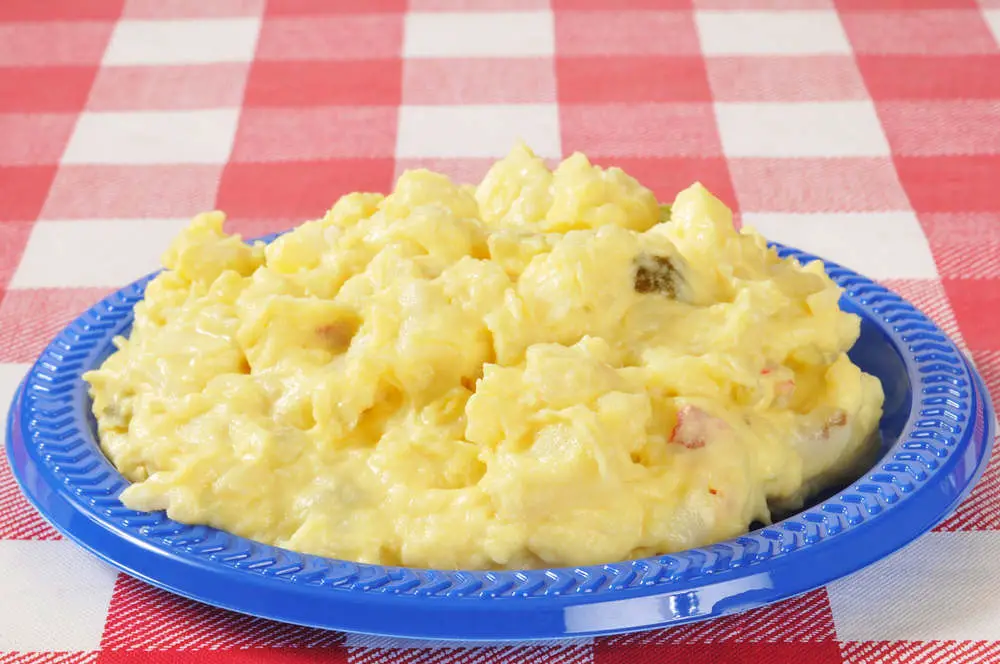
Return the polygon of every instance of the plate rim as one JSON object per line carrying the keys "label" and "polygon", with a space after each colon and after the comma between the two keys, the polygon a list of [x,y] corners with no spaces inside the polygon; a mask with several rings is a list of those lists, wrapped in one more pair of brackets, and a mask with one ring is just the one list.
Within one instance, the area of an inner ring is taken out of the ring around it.
{"label": "plate rim", "polygon": [[[513,641],[589,636],[661,627],[723,615],[805,592],[861,568],[907,544],[945,517],[974,486],[990,457],[994,431],[993,408],[980,376],[952,341],[923,314],[895,293],[835,263],[823,261],[828,273],[845,291],[845,296],[880,327],[903,358],[913,389],[910,415],[896,443],[861,478],[828,499],[788,519],[732,540],[668,555],[605,565],[523,571],[471,572],[387,567],[344,562],[291,552],[202,526],[189,526],[125,509],[116,498],[126,481],[111,467],[113,477],[96,478],[111,466],[97,448],[92,430],[64,420],[90,401],[80,404],[81,374],[98,343],[106,343],[132,311],[153,273],[108,296],[67,326],[41,354],[14,397],[7,425],[8,460],[18,483],[31,503],[62,533],[121,570],[177,594],[228,609],[299,624],[361,633],[423,639]],[[911,514],[908,530],[891,538],[880,532],[881,546],[838,557],[823,573],[790,572],[802,558],[828,558],[843,546],[845,535],[872,540],[871,531],[886,514]],[[913,461],[896,459],[904,442],[914,442],[914,426],[933,382],[943,385],[933,405],[941,414],[922,415],[923,430],[947,439],[945,431],[958,429],[949,444],[920,441],[929,456],[910,450],[908,456],[938,463],[918,478],[918,471],[885,470]],[[248,550],[251,555],[227,562],[213,554],[195,556],[177,535],[199,530],[224,543],[221,551]],[[255,604],[233,588],[250,587],[265,594],[309,599],[307,611]],[[166,581],[145,568],[168,565],[209,575],[193,588],[181,580]],[[726,549],[750,547],[743,539],[757,542],[749,560],[726,559]],[[926,487],[950,482],[956,490],[929,505],[918,505],[937,495]],[[811,542],[802,517],[814,511],[824,512]],[[775,244],[781,254],[806,262],[820,259],[810,254]],[[281,561],[304,561],[302,569],[281,574]],[[914,346],[926,345],[928,358],[918,362]],[[503,618],[493,625],[478,624],[484,614]],[[974,467],[959,464],[978,446]],[[776,570],[796,577],[794,581],[774,579]],[[859,491],[862,481],[875,487],[874,493]],[[718,596],[709,606],[706,602],[708,588]],[[959,421],[957,427],[940,419],[949,415]],[[483,592],[483,583],[494,583],[492,594]],[[331,602],[348,611],[329,612]],[[380,607],[374,614],[358,604]],[[130,523],[121,513],[137,515]],[[460,584],[478,589],[464,593]]]}

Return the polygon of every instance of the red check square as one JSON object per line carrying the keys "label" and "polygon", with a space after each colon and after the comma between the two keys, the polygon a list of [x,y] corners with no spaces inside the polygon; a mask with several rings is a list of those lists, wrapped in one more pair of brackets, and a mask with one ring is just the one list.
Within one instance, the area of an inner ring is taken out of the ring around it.
{"label": "red check square", "polygon": [[[1000,350],[979,350],[971,353],[976,366],[986,386],[987,391],[992,395],[1000,394]],[[1000,494],[1000,457],[994,455],[986,472],[987,476],[992,477],[996,476],[996,483],[998,487],[997,493]],[[982,495],[990,494],[993,499],[993,491],[986,491],[988,487],[992,486],[992,480],[988,482],[985,479],[980,483],[984,485]],[[1000,507],[996,510],[996,515],[1000,521]],[[980,514],[988,511],[993,514],[992,510],[980,510]],[[1000,530],[1000,526],[996,526],[993,530]],[[974,489],[973,495],[977,494]]]}
{"label": "red check square", "polygon": [[551,8],[549,0],[409,0],[409,10],[413,12],[446,11],[450,12],[457,11],[485,11],[494,10],[509,11],[546,10]]}
{"label": "red check square", "polygon": [[129,19],[147,20],[154,19],[224,18],[261,16],[266,0],[213,0],[209,3],[202,0],[126,0],[123,17]]}
{"label": "red check square", "polygon": [[522,58],[418,58],[405,59],[403,67],[403,99],[405,104],[420,105],[483,104],[539,103],[556,101],[556,78],[551,58]]}
{"label": "red check square", "polygon": [[683,10],[692,8],[692,0],[552,0],[552,7],[557,10],[583,10],[587,11],[600,10],[612,11],[629,10]]}
{"label": "red check square", "polygon": [[398,110],[390,107],[351,107],[341,106],[297,109],[275,109],[247,108],[241,115],[231,159],[237,162],[304,161],[338,158],[392,157],[395,149]]}
{"label": "red check square", "polygon": [[595,647],[594,664],[633,664],[637,662],[651,661],[666,664],[700,664],[704,662],[716,662],[728,664],[757,664],[764,662],[823,664],[842,664],[837,642],[820,643],[722,643],[700,644],[667,644],[652,646],[614,646],[600,640]]}
{"label": "red check square", "polygon": [[918,215],[942,278],[1000,278],[1000,226],[994,213],[934,213]]}
{"label": "red check square", "polygon": [[0,305],[0,362],[33,362],[42,351],[69,322],[109,293],[109,289],[91,288],[47,288],[43,289],[9,289]]}
{"label": "red check square", "polygon": [[985,154],[1000,154],[1000,102],[993,100],[924,101],[899,101],[878,103],[877,109],[886,135],[894,154],[910,156]]}
{"label": "red check square", "polygon": [[971,349],[978,350],[1000,350],[1000,327],[996,323],[996,312],[1000,311],[1000,279],[947,279],[942,281],[956,315],[962,334]]}
{"label": "red check square", "polygon": [[[0,23],[0,66],[96,65],[100,62],[114,26],[114,22],[80,21],[53,21],[37,23]],[[5,2],[1,5],[26,5],[35,3],[13,3]]]}
{"label": "red check square", "polygon": [[92,111],[161,110],[189,110],[241,106],[249,68],[249,63],[215,63],[178,66],[126,66],[101,68],[94,83],[87,106]]}
{"label": "red check square", "polygon": [[868,95],[863,80],[853,57],[838,55],[803,55],[797,56],[706,57],[708,77],[716,102],[779,102],[842,101],[866,99]]}
{"label": "red check square", "polygon": [[190,217],[197,213],[212,208],[222,173],[222,165],[187,164],[183,165],[63,165],[59,169],[42,213],[44,219],[140,219],[145,217],[164,218]]}
{"label": "red check square", "polygon": [[564,152],[581,151],[591,157],[660,157],[691,156],[708,157],[721,155],[722,151],[711,103],[686,103],[664,104],[651,104],[561,105],[559,110]]}
{"label": "red check square", "polygon": [[694,8],[701,10],[777,10],[830,9],[834,7],[833,0],[693,0]]}
{"label": "red check square", "polygon": [[[279,649],[284,648],[308,651],[313,648],[327,649],[336,648],[343,640],[343,635],[335,632],[290,625],[226,611],[171,594],[125,575],[119,575],[108,611],[108,619],[101,642],[101,650],[128,650],[171,651],[176,658],[177,651],[198,650],[214,650]],[[247,661],[222,659],[213,661]]]}
{"label": "red check square", "polygon": [[34,67],[30,68],[16,67],[0,67],[0,113],[42,113],[77,112],[83,109],[98,67],[89,66]]}
{"label": "red check square", "polygon": [[919,213],[952,212],[1000,211],[1000,189],[997,185],[996,173],[1000,173],[1000,155],[976,156],[896,157],[895,162],[897,171],[914,209]]}
{"label": "red check square", "polygon": [[879,282],[898,294],[916,307],[932,320],[963,351],[969,347],[963,334],[966,328],[960,326],[954,300],[943,282],[937,279],[886,279]]}
{"label": "red check square", "polygon": [[843,664],[898,664],[902,662],[912,662],[922,664],[958,664],[986,662],[995,662],[1000,660],[1000,641],[938,641],[845,641],[840,646],[843,657]]}
{"label": "red check square", "polygon": [[40,166],[0,166],[0,201],[4,201],[0,208],[0,222],[15,220],[34,220],[41,210],[56,172],[56,166],[53,164]]}
{"label": "red check square", "polygon": [[335,3],[328,0],[268,0],[264,16],[311,15],[334,14],[338,15],[347,14],[401,12],[405,11],[407,7],[407,0],[339,0]]}
{"label": "red check square", "polygon": [[252,66],[245,97],[245,106],[252,107],[355,105],[369,106],[376,105],[398,106],[401,102],[402,63],[400,59],[342,62],[275,62],[255,61]]}
{"label": "red check square", "polygon": [[976,0],[834,0],[838,8],[842,10],[855,10],[859,11],[870,10],[906,10],[937,9],[976,9]]}
{"label": "red check square", "polygon": [[879,157],[856,158],[805,158],[783,159],[757,158],[735,158],[729,160],[729,166],[741,210],[745,212],[854,212],[900,210],[909,209],[909,203],[890,159]]}
{"label": "red check square", "polygon": [[693,0],[694,8],[701,10],[795,10],[828,9],[834,8],[833,0]]}
{"label": "red check square", "polygon": [[33,221],[7,221],[0,224],[0,298],[11,280],[24,252],[33,225]]}
{"label": "red check square", "polygon": [[927,55],[944,54],[995,53],[997,46],[981,12],[976,8],[965,10],[877,11],[843,12],[839,17],[857,53],[886,53]]}
{"label": "red check square", "polygon": [[77,118],[76,114],[0,114],[0,136],[5,137],[0,143],[0,165],[19,166],[30,165],[54,164],[59,161],[75,125]]}
{"label": "red check square", "polygon": [[1000,53],[985,55],[918,56],[914,55],[859,55],[857,61],[871,95],[876,102],[898,99],[937,100],[972,99],[1000,99]]}
{"label": "red check square", "polygon": [[42,2],[18,2],[14,1],[0,2],[0,22],[80,21],[99,20],[116,20],[121,14],[124,0],[90,0],[83,2],[76,0],[46,0]]}
{"label": "red check square", "polygon": [[293,17],[269,18],[263,22],[257,48],[257,58],[264,60],[349,60],[391,58],[400,56],[403,36],[403,14],[387,14]]}
{"label": "red check square", "polygon": [[341,195],[355,191],[386,192],[391,188],[394,169],[393,158],[378,159],[350,159],[323,161],[278,163],[230,163],[225,168],[215,207],[225,211],[233,218],[251,218],[314,219],[323,215]]}
{"label": "red check square", "polygon": [[700,53],[699,39],[691,12],[677,11],[560,11],[555,14],[555,33],[557,53],[564,56],[589,55],[695,55]]}
{"label": "red check square", "polygon": [[562,103],[667,102],[691,101],[696,102],[712,102],[712,94],[709,88],[704,59],[696,56],[623,56],[557,57],[556,64],[559,98]]}

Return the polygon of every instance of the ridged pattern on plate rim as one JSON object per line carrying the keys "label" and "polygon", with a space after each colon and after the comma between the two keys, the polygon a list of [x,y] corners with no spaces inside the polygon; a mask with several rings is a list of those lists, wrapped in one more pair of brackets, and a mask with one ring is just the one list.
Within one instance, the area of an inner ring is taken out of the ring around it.
{"label": "ridged pattern on plate rim", "polygon": [[[729,541],[663,556],[603,565],[520,571],[453,571],[387,567],[334,560],[294,552],[241,538],[209,527],[185,525],[168,519],[163,512],[145,513],[129,510],[118,499],[127,482],[99,451],[89,409],[90,401],[81,375],[106,354],[113,337],[129,330],[134,305],[141,299],[152,274],[107,297],[72,323],[47,347],[24,381],[24,439],[38,450],[40,459],[80,509],[94,514],[117,531],[144,541],[161,551],[199,564],[219,565],[245,573],[358,592],[460,598],[559,596],[581,593],[604,593],[644,586],[670,590],[671,585],[760,564],[837,535],[885,514],[940,471],[970,427],[984,427],[981,421],[969,423],[973,389],[972,378],[959,350],[928,318],[896,294],[838,265],[826,263],[828,274],[857,305],[890,330],[906,345],[898,350],[915,370],[913,389],[917,407],[895,445],[867,474],[836,495],[783,521]],[[779,246],[779,253],[805,262],[817,259],[812,255]]]}

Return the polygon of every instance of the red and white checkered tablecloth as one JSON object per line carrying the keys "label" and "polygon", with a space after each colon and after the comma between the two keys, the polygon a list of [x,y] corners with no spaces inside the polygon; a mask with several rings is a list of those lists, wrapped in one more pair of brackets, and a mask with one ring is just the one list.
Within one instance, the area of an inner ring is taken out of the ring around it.
{"label": "red and white checkered tablecloth", "polygon": [[[582,150],[600,164],[619,164],[666,199],[697,178],[767,236],[838,260],[891,286],[923,308],[972,356],[995,394],[1000,386],[1000,0],[677,0],[0,0],[0,410],[32,360],[63,325],[102,295],[153,268],[167,242],[195,212],[217,207],[230,213],[230,228],[253,236],[319,216],[344,191],[390,189],[395,176],[410,166],[429,166],[471,181],[521,136],[547,158]],[[421,662],[506,661],[579,663],[714,662],[843,663],[1000,661],[1000,462],[995,462],[959,513],[903,551],[858,574],[792,601],[738,616],[665,631],[544,646],[446,648],[306,629],[246,617],[182,600],[117,573],[58,535],[24,502],[5,463],[0,463],[0,662]]]}

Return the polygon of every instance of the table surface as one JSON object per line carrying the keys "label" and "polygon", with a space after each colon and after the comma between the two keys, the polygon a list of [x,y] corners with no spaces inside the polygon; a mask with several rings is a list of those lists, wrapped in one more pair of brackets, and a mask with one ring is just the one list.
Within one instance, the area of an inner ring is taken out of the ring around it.
{"label": "table surface", "polygon": [[[17,382],[47,341],[77,313],[111,290],[153,268],[168,240],[196,212],[217,207],[230,213],[229,228],[254,236],[319,216],[342,192],[387,189],[402,169],[427,165],[471,182],[520,136],[547,158],[582,150],[600,164],[620,164],[665,199],[699,179],[768,237],[838,260],[891,286],[926,311],[970,354],[995,394],[1000,386],[1000,0],[514,0],[1,0],[0,5],[0,409],[5,409]],[[665,631],[547,646],[445,649],[294,627],[233,614],[171,596],[111,570],[57,535],[22,499],[4,462],[0,467],[0,662],[263,662],[278,661],[425,662],[754,662],[839,663],[1000,661],[1000,482],[997,462],[957,514],[900,553],[856,575],[794,600],[737,616]]]}

